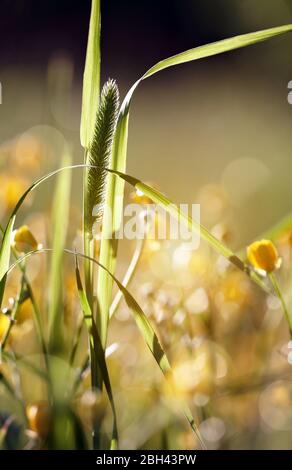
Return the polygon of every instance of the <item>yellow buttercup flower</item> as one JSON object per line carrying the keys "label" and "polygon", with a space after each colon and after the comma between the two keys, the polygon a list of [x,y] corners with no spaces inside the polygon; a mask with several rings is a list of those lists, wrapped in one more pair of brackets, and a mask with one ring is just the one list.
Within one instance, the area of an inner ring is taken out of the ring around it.
{"label": "yellow buttercup flower", "polygon": [[247,256],[250,263],[254,268],[270,273],[279,267],[281,261],[276,248],[274,244],[269,240],[262,240],[254,242],[248,246],[247,251]]}
{"label": "yellow buttercup flower", "polygon": [[0,341],[4,338],[8,329],[10,324],[10,320],[8,316],[5,315],[0,312]]}
{"label": "yellow buttercup flower", "polygon": [[28,226],[24,225],[18,229],[13,232],[13,236],[12,245],[18,253],[27,253],[31,251],[37,250],[39,245],[38,244],[34,236],[29,229]]}

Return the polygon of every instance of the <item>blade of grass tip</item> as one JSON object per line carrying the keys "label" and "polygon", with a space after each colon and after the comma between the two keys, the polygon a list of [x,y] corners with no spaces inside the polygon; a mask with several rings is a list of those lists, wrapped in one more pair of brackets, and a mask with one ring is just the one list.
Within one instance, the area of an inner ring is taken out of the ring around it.
{"label": "blade of grass tip", "polygon": [[260,277],[231,250],[210,233],[209,230],[197,221],[186,214],[182,212],[180,208],[164,195],[157,190],[151,187],[139,180],[127,174],[111,170],[108,171],[123,179],[132,186],[150,198],[155,203],[161,207],[172,216],[184,224],[194,233],[199,233],[202,238],[206,242],[220,255],[226,258],[233,265],[247,274],[252,281],[253,281],[266,292],[270,293],[266,285]]}
{"label": "blade of grass tip", "polygon": [[89,29],[87,49],[85,66],[83,84],[82,107],[80,136],[82,146],[87,150],[93,137],[97,110],[99,106],[100,88],[100,65],[101,61],[100,46],[101,15],[100,12],[100,0],[92,0],[91,12]]}
{"label": "blade of grass tip", "polygon": [[[282,26],[246,34],[223,40],[213,43],[191,49],[161,61],[148,70],[131,88],[125,98],[120,110],[114,142],[112,159],[110,169],[125,173],[126,169],[127,146],[128,136],[129,112],[132,98],[135,91],[142,81],[158,72],[170,67],[192,61],[212,56],[258,43],[279,35],[292,31],[292,24]],[[115,272],[118,240],[113,240],[113,234],[117,234],[120,230],[123,202],[124,186],[123,182],[112,177],[109,178],[106,200],[106,208],[104,219],[100,253],[100,262],[113,273]],[[112,297],[112,281],[105,272],[100,272],[98,295],[102,317],[109,315],[109,310]],[[106,331],[104,333],[102,339],[105,347]]]}
{"label": "blade of grass tip", "polygon": [[[59,174],[57,181],[56,189],[54,195],[52,214],[52,222],[50,225],[52,228],[52,247],[53,249],[50,268],[49,281],[49,308],[48,312],[49,328],[49,349],[51,353],[56,353],[61,351],[63,347],[62,335],[63,317],[61,314],[62,309],[63,263],[63,251],[66,241],[69,217],[71,184],[71,171],[67,171]],[[70,166],[71,162],[71,155],[66,148],[62,160],[62,167]]]}
{"label": "blade of grass tip", "polygon": [[[151,353],[167,380],[172,377],[172,371],[167,357],[151,324],[143,311],[137,302],[127,289],[123,286],[119,280],[98,261],[93,258],[89,258],[91,262],[96,264],[102,269],[106,270],[108,274],[116,284],[118,288],[122,291],[126,304],[132,313],[138,327]],[[206,449],[206,447],[195,424],[195,422],[191,412],[187,404],[183,404],[182,410],[193,431],[196,435],[202,447]],[[36,254],[47,253],[52,249],[46,248],[25,254],[22,258],[28,258]],[[85,300],[86,296],[83,289],[79,289],[79,294],[81,291],[81,299],[87,312],[86,316],[88,317],[88,313],[92,310],[88,310],[88,301]],[[81,253],[67,249],[65,249],[64,252],[84,259],[88,257]],[[18,259],[13,265],[12,264],[7,272],[8,275],[17,265],[22,260]],[[103,360],[99,359],[102,361],[105,360],[103,353]],[[101,343],[101,338],[99,340]]]}
{"label": "blade of grass tip", "polygon": [[118,450],[118,432],[116,411],[115,407],[113,394],[106,362],[100,338],[87,297],[83,287],[78,264],[77,257],[75,257],[76,261],[76,280],[79,299],[84,315],[85,323],[86,323],[90,339],[90,346],[92,353],[96,355],[95,359],[100,369],[110,403],[113,415],[113,430],[111,442],[111,450]]}

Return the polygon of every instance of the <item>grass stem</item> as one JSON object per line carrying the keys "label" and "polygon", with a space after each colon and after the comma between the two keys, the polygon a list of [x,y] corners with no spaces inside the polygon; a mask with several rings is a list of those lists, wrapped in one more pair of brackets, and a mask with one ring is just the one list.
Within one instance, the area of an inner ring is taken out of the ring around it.
{"label": "grass stem", "polygon": [[282,293],[277,279],[274,273],[270,273],[269,276],[272,285],[278,298],[280,301],[283,311],[286,320],[288,325],[289,333],[291,340],[292,338],[292,320],[289,313]]}

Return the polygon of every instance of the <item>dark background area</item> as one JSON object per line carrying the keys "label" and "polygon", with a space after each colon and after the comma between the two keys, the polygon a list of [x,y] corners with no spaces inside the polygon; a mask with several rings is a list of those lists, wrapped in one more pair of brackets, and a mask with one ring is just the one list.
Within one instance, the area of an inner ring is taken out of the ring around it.
{"label": "dark background area", "polygon": [[[132,73],[136,76],[157,60],[185,49],[226,37],[291,21],[292,17],[292,0],[257,0],[253,2],[249,0],[223,0],[219,1],[209,0],[109,0],[103,0],[102,5],[102,42],[104,67],[112,74],[121,68],[126,76]],[[21,64],[45,66],[56,51],[70,53],[78,72],[82,70],[87,37],[88,22],[90,10],[90,0],[41,0],[1,0],[0,32],[0,54],[2,66]],[[220,61],[226,60],[221,56]]]}

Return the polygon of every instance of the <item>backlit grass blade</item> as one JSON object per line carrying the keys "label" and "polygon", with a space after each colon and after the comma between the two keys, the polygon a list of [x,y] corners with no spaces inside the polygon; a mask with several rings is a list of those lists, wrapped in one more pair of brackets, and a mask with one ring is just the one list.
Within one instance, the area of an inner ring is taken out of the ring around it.
{"label": "backlit grass blade", "polygon": [[11,247],[11,241],[12,235],[15,219],[15,214],[13,214],[8,223],[3,235],[0,253],[0,308],[2,304],[5,288],[6,282],[6,277],[5,273],[9,267]]}
{"label": "backlit grass blade", "polygon": [[81,123],[81,128],[80,133],[81,143],[84,148],[88,148],[94,134],[94,130],[97,110],[98,110],[100,93],[100,64],[101,60],[100,49],[100,24],[101,20],[100,9],[100,0],[92,0],[91,14],[89,30],[87,50],[83,84],[82,108]]}
{"label": "backlit grass blade", "polygon": [[12,212],[9,219],[3,235],[0,251],[0,303],[2,303],[6,280],[6,273],[9,266],[10,257],[11,251],[11,240],[12,234],[14,227],[16,216],[23,203],[28,195],[33,191],[41,184],[47,180],[65,170],[68,170],[80,168],[86,168],[87,165],[81,164],[79,165],[73,165],[61,168],[51,172],[41,177],[34,182],[28,188],[19,199]]}
{"label": "backlit grass blade", "polygon": [[[184,63],[212,56],[258,43],[288,32],[292,31],[292,24],[250,33],[219,41],[199,47],[194,48],[161,61],[148,70],[131,88],[125,98],[120,110],[114,142],[112,160],[110,168],[124,173],[126,169],[127,146],[128,134],[129,112],[131,102],[134,92],[140,83],[145,79],[167,68]],[[100,259],[101,263],[112,272],[115,272],[117,252],[117,240],[114,244],[110,235],[118,232],[120,228],[123,199],[124,186],[121,181],[111,177],[109,180],[106,202],[106,211],[104,217],[103,234],[101,246]],[[98,297],[100,301],[101,316],[105,318],[102,324],[107,325],[110,305],[112,297],[112,280],[101,270],[99,280],[99,284]],[[105,345],[107,335],[106,326],[102,332],[102,336],[103,344]]]}
{"label": "backlit grass blade", "polygon": [[[51,227],[52,227],[52,245],[53,251],[51,261],[49,281],[49,347],[50,351],[58,352],[62,348],[62,329],[63,319],[62,310],[63,260],[63,251],[65,246],[66,240],[69,217],[71,181],[71,171],[66,171],[59,174],[55,191],[54,196]],[[62,166],[69,166],[71,162],[71,157],[67,150],[63,157]]]}
{"label": "backlit grass blade", "polygon": [[[105,270],[112,280],[122,292],[124,299],[134,318],[138,328],[144,339],[150,351],[162,372],[171,385],[173,384],[173,376],[171,367],[167,357],[153,328],[147,317],[137,302],[131,294],[112,273],[106,269],[103,265],[93,258],[89,258],[89,260],[99,266],[101,269]],[[202,447],[205,448],[205,445],[200,435],[191,412],[187,404],[183,403],[182,408],[183,413],[188,421],[190,426],[196,435]],[[51,252],[51,249],[44,249],[31,252],[19,259],[12,265],[10,267],[6,274],[9,274],[22,260],[41,253]],[[83,288],[78,287],[78,290],[86,312],[86,316],[91,315],[91,310],[86,299]],[[86,255],[66,249],[65,248],[64,252],[84,259],[88,258]]]}
{"label": "backlit grass blade", "polygon": [[118,432],[116,411],[115,406],[110,379],[104,354],[100,338],[87,297],[83,287],[79,269],[77,259],[76,261],[76,279],[78,294],[88,332],[90,339],[90,348],[93,354],[96,354],[96,358],[108,396],[113,414],[113,430],[111,442],[111,450],[115,450],[118,449]]}
{"label": "backlit grass blade", "polygon": [[114,174],[115,174],[150,198],[155,203],[161,207],[172,216],[188,227],[188,229],[195,233],[199,233],[202,239],[206,241],[218,254],[226,258],[231,263],[238,268],[243,271],[257,284],[265,291],[269,291],[266,285],[260,277],[231,250],[210,233],[208,229],[199,222],[189,216],[180,210],[180,208],[164,195],[157,190],[151,187],[139,180],[129,175],[110,170]]}
{"label": "backlit grass blade", "polygon": [[282,26],[271,28],[237,36],[194,48],[161,61],[148,70],[141,79],[146,78],[162,70],[172,66],[224,53],[232,50],[241,48],[260,42],[265,41],[271,38],[292,31],[292,25],[288,24]]}

